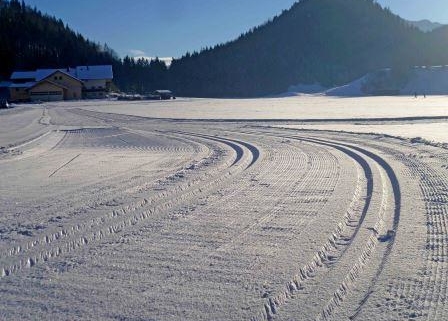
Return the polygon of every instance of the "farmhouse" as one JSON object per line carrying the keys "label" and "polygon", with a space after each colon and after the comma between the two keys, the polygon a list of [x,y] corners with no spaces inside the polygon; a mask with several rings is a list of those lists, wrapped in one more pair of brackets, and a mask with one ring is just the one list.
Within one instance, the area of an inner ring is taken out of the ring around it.
{"label": "farmhouse", "polygon": [[112,66],[107,65],[101,66],[79,66],[75,68],[57,69],[39,69],[35,71],[16,71],[11,76],[11,81],[8,87],[11,101],[19,102],[24,101],[49,101],[72,100],[87,98],[105,98],[113,78]]}

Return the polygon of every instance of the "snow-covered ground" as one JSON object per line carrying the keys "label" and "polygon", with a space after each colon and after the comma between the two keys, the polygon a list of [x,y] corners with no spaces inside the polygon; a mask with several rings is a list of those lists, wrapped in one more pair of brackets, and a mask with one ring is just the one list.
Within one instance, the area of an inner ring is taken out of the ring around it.
{"label": "snow-covered ground", "polygon": [[386,69],[380,70],[376,73],[368,74],[345,85],[332,88],[324,88],[318,84],[312,85],[301,85],[289,86],[287,93],[281,96],[288,97],[304,94],[319,94],[335,97],[362,97],[370,95],[365,90],[364,86],[370,83],[370,90],[373,90],[375,86],[372,87],[372,82],[382,83],[381,87],[376,90],[388,90],[397,94],[414,96],[416,94],[420,96],[429,95],[448,95],[448,66],[421,66],[415,67],[409,71],[408,75],[403,78],[401,85],[393,84],[392,79],[387,80],[390,69]]}
{"label": "snow-covered ground", "polygon": [[439,66],[437,67],[425,67],[415,68],[411,74],[409,81],[406,83],[405,87],[400,90],[401,94],[411,94],[416,93],[420,95],[426,94],[427,95],[435,95],[448,94],[448,66]]}
{"label": "snow-covered ground", "polygon": [[[387,97],[339,98],[320,96],[307,95],[295,97],[258,99],[180,99],[173,101],[122,102],[118,101],[106,102],[82,102],[74,105],[88,110],[109,113],[127,114],[137,116],[154,118],[195,119],[278,120],[293,120],[316,119],[328,120],[335,119],[425,117],[448,116],[448,96],[430,96],[425,99],[421,97],[416,100],[413,96]],[[68,102],[63,104],[57,104],[54,106],[73,106],[73,103]]]}
{"label": "snow-covered ground", "polygon": [[188,120],[234,120],[268,121],[275,126],[277,121],[281,121],[280,127],[342,131],[385,134],[407,138],[415,138],[420,137],[427,140],[444,143],[448,143],[448,96],[431,96],[415,98],[410,96],[388,97],[366,97],[338,98],[315,95],[304,95],[292,97],[259,99],[181,99],[177,101],[157,102],[138,102],[125,105],[121,102],[84,103],[82,107],[88,110],[110,113],[126,114],[143,117],[152,118]]}
{"label": "snow-covered ground", "polygon": [[421,138],[432,142],[448,144],[448,122],[424,122],[420,123],[396,123],[390,124],[378,123],[351,123],[337,124],[333,123],[327,124],[307,124],[277,125],[281,128],[286,128],[323,130],[338,131],[361,133],[368,133],[385,134],[393,136],[406,138],[410,139]]}
{"label": "snow-covered ground", "polygon": [[99,101],[69,102],[27,106],[0,112],[0,320],[336,320],[443,320],[448,313],[447,266],[448,156],[446,149],[421,142],[392,138],[384,135],[354,134],[324,130],[393,132],[399,136],[422,137],[439,134],[434,140],[446,142],[447,97],[340,99],[304,96],[280,99],[232,100],[183,99],[177,101],[128,103]]}
{"label": "snow-covered ground", "polygon": [[348,84],[329,89],[324,92],[324,94],[328,96],[341,97],[361,97],[367,95],[362,91],[363,86],[367,79],[367,75]]}

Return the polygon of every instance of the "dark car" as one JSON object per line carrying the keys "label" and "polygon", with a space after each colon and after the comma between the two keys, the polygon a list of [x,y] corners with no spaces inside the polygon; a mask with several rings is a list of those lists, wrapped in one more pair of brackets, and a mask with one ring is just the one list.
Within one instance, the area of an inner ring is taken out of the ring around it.
{"label": "dark car", "polygon": [[176,98],[173,93],[169,90],[156,90],[153,94],[154,96],[158,96],[160,100],[165,100],[176,99]]}
{"label": "dark car", "polygon": [[11,107],[11,106],[7,100],[5,99],[0,99],[0,108],[2,109],[6,109]]}
{"label": "dark car", "polygon": [[144,100],[160,100],[161,98],[161,96],[159,95],[150,94],[145,96],[144,95]]}

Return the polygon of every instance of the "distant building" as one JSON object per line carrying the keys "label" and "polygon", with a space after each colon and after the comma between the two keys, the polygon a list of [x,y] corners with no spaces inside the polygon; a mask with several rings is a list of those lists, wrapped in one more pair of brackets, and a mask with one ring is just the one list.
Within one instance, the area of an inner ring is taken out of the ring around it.
{"label": "distant building", "polygon": [[30,99],[30,95],[28,91],[35,83],[36,82],[26,82],[24,83],[12,83],[9,87],[9,91],[10,101],[17,102],[22,102],[29,101]]}
{"label": "distant building", "polygon": [[23,101],[49,101],[72,100],[87,98],[105,98],[113,78],[112,66],[108,65],[100,66],[79,66],[75,68],[57,69],[39,69],[35,71],[16,71],[11,76],[11,81],[8,87],[9,91],[10,100],[18,102]]}
{"label": "distant building", "polygon": [[113,79],[113,71],[111,65],[104,65],[100,66],[80,66],[76,67],[76,77],[83,81],[84,85],[83,92],[85,98],[105,98],[106,94],[109,90]]}

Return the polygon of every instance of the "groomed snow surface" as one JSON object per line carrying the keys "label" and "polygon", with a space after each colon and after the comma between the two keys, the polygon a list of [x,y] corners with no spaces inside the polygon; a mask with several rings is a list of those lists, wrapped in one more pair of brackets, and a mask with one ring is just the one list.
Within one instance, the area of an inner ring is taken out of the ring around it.
{"label": "groomed snow surface", "polygon": [[0,205],[0,320],[395,320],[445,320],[448,313],[447,275],[448,167],[447,137],[448,97],[409,98],[411,97],[338,99],[325,97],[302,96],[298,97],[246,100],[182,99],[164,102],[137,102],[84,101],[22,106],[0,112]]}
{"label": "groomed snow surface", "polygon": [[[113,113],[153,118],[219,120],[298,120],[317,119],[324,120],[347,119],[383,119],[422,117],[448,117],[448,96],[431,96],[427,98],[420,97],[416,99],[412,96],[350,98],[338,98],[310,95],[283,98],[249,99],[178,99],[174,101],[160,101],[127,102],[118,101],[106,102],[80,102],[79,107],[88,110],[106,113]],[[70,107],[72,103],[68,102],[58,105]]]}

